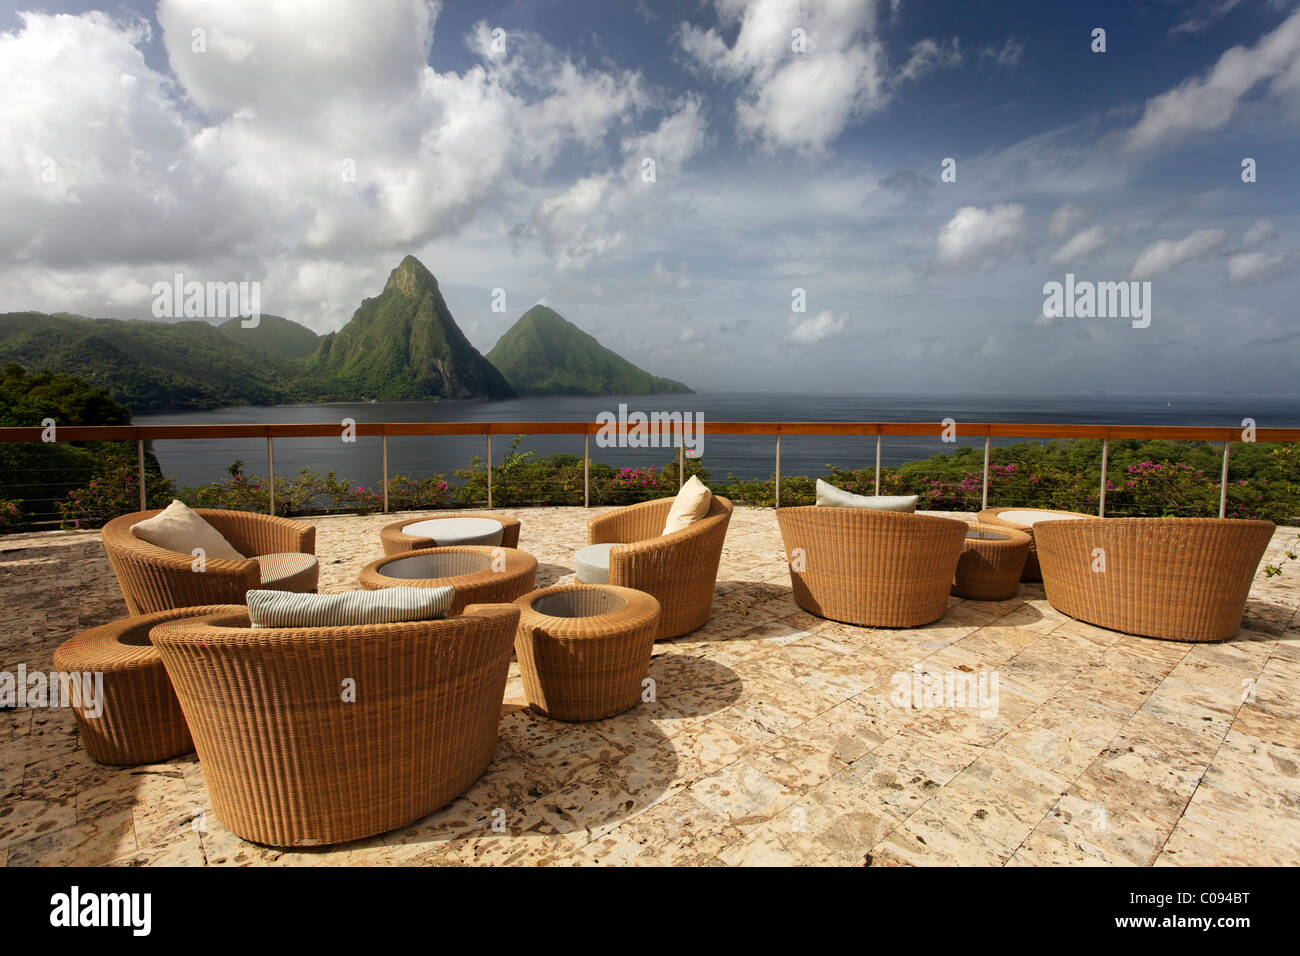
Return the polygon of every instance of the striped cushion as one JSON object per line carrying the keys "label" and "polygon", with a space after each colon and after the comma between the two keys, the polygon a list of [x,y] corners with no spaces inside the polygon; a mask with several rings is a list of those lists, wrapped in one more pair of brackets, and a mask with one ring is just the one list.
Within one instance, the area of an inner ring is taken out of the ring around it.
{"label": "striped cushion", "polygon": [[916,511],[919,496],[867,496],[850,493],[820,479],[816,480],[816,505],[824,507],[842,507],[911,513]]}
{"label": "striped cushion", "polygon": [[297,593],[274,590],[251,590],[246,593],[251,626],[284,628],[345,626],[426,620],[444,617],[452,605],[455,589],[450,586],[434,588],[397,587],[374,590],[360,590],[334,594]]}

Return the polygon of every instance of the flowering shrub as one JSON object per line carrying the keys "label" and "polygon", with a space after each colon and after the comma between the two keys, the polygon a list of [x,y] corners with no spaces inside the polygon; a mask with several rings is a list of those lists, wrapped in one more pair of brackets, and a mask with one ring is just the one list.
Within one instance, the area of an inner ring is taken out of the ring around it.
{"label": "flowering shrub", "polygon": [[[1107,515],[1217,516],[1221,460],[1206,443],[1114,441],[1107,476]],[[1040,507],[1095,513],[1099,503],[1100,443],[1090,440],[995,448],[989,470],[989,505]],[[1300,447],[1234,444],[1225,513],[1230,517],[1263,518],[1281,524],[1300,524]],[[880,495],[918,495],[921,510],[976,511],[982,506],[982,449],[962,448],[950,453],[881,470]],[[491,475],[494,506],[582,505],[584,498],[584,460],[568,453],[541,457],[517,450],[523,437],[518,435]],[[137,463],[133,455],[117,452],[103,459],[86,485],[69,491],[57,508],[63,527],[91,527],[139,507]],[[383,509],[383,486],[360,484],[330,472],[321,477],[305,467],[294,476],[275,478],[276,513],[287,516],[336,512],[369,513]],[[450,481],[442,474],[420,479],[398,474],[388,481],[389,506],[392,511],[485,505],[488,477],[484,460],[475,458]],[[676,494],[678,462],[675,455],[661,466],[615,467],[593,460],[588,467],[591,505],[623,505]],[[245,473],[243,462],[236,461],[222,480],[175,493],[192,506],[268,512],[270,490],[265,478]],[[770,508],[775,504],[775,478],[712,481],[701,459],[686,459],[686,471],[737,503]],[[876,494],[875,468],[843,469],[827,464],[825,479],[850,493]],[[782,475],[781,505],[813,504],[815,497],[814,477]],[[147,475],[149,505],[158,508],[173,495],[172,481],[153,473]],[[0,500],[0,531],[32,521],[15,500]]]}
{"label": "flowering shrub", "polygon": [[[127,457],[114,455],[102,460],[86,486],[67,491],[65,499],[57,504],[61,526],[66,529],[98,527],[114,517],[139,510],[140,498],[138,462]],[[171,491],[171,484],[168,479],[146,472],[146,502],[148,507],[158,507],[165,503]]]}

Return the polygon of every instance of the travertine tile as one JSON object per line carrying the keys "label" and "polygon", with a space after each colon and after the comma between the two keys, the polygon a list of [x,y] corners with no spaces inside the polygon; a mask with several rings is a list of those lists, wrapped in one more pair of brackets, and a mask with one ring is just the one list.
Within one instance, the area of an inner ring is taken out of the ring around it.
{"label": "travertine tile", "polygon": [[[624,865],[1196,864],[1300,864],[1300,779],[1300,588],[1292,577],[1257,579],[1240,635],[1230,642],[1197,645],[1137,638],[1069,619],[1049,605],[1040,584],[1023,584],[1016,598],[999,603],[952,599],[943,620],[915,629],[861,628],[817,618],[794,605],[773,512],[741,507],[732,517],[711,620],[696,633],[656,645],[650,670],[656,698],[608,720],[579,724],[550,720],[527,708],[517,664],[510,668],[496,757],[483,777],[450,805],[396,831],[337,847],[289,851],[256,846],[231,834],[212,811],[202,768],[193,754],[147,768],[100,767],[82,751],[70,711],[25,709],[0,712],[0,865],[75,863],[122,865]],[[123,603],[95,532],[58,532],[6,538],[16,550],[0,553],[0,666],[51,669],[53,649],[67,636],[124,614]],[[893,677],[918,665],[925,671],[998,674],[998,712],[983,717],[968,707],[899,707],[891,699]],[[571,579],[572,558],[596,509],[520,509],[522,547],[539,558],[539,585]],[[353,589],[359,569],[380,552],[377,533],[391,515],[317,519],[322,591]],[[78,589],[65,588],[60,567],[75,567]],[[1274,551],[1295,532],[1279,528]]]}

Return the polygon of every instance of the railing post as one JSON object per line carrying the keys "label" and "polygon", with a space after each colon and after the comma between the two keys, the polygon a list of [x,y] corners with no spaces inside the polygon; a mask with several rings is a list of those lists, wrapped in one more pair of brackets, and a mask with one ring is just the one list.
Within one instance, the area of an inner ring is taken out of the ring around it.
{"label": "railing post", "polygon": [[387,514],[389,511],[389,486],[387,437],[385,433],[381,438],[382,479],[383,481],[383,513]]}
{"label": "railing post", "polygon": [[1219,517],[1223,519],[1226,515],[1226,503],[1228,476],[1229,460],[1229,442],[1225,440],[1223,448],[1223,459],[1221,479],[1221,485]]}
{"label": "railing post", "polygon": [[882,436],[878,431],[876,445],[875,472],[875,488],[874,495],[880,495],[881,469]]}
{"label": "railing post", "polygon": [[988,506],[989,471],[991,438],[991,434],[986,434],[984,453],[982,477],[982,509],[986,510]]}
{"label": "railing post", "polygon": [[1105,509],[1107,486],[1108,454],[1108,444],[1109,440],[1108,437],[1103,439],[1099,501],[1099,517],[1105,517]]}
{"label": "railing post", "polygon": [[584,456],[583,467],[584,489],[584,508],[590,507],[589,496],[589,475],[590,457],[589,453],[590,437],[590,433],[584,433]]}
{"label": "railing post", "polygon": [[775,500],[774,507],[780,508],[780,490],[781,468],[781,435],[779,430],[776,436],[775,463]]}
{"label": "railing post", "polygon": [[144,439],[137,439],[138,478],[139,484],[139,510],[144,512],[147,508],[146,481],[145,469]]}
{"label": "railing post", "polygon": [[490,510],[493,506],[492,489],[492,463],[491,434],[489,430],[486,437],[486,441],[487,457],[486,461],[487,489],[487,506]]}
{"label": "railing post", "polygon": [[684,445],[679,434],[678,439],[679,490],[680,491],[684,483]]}
{"label": "railing post", "polygon": [[269,512],[271,515],[275,515],[275,497],[274,474],[273,443],[272,437],[268,435],[267,442],[268,466],[268,478]]}

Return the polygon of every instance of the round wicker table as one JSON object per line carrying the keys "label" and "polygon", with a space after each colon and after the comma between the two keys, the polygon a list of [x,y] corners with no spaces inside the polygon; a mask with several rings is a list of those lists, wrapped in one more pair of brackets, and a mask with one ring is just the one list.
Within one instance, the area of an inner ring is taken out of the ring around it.
{"label": "round wicker table", "polygon": [[534,588],[538,561],[531,555],[513,548],[480,546],[458,546],[417,550],[384,557],[371,562],[362,569],[358,579],[363,588],[372,590],[391,587],[454,587],[455,594],[448,616],[459,615],[467,605],[478,604],[509,603]]}
{"label": "round wicker table", "polygon": [[380,537],[385,555],[398,555],[415,550],[462,545],[484,545],[517,548],[521,526],[518,519],[499,514],[475,514],[471,516],[451,516],[409,519],[387,525],[380,530]]}
{"label": "round wicker table", "polygon": [[1091,518],[1096,516],[1059,510],[1022,507],[1001,507],[982,510],[975,516],[978,524],[1008,527],[1023,532],[1030,537],[1030,546],[1020,581],[1035,582],[1043,580],[1033,537],[1033,526],[1038,523],[1049,521],[1081,519]]}
{"label": "round wicker table", "polygon": [[639,702],[648,671],[660,615],[659,601],[645,592],[619,586],[575,584],[536,590],[514,601],[522,610],[515,646],[528,703],[537,711],[557,720],[586,721],[608,718],[627,711]]}
{"label": "round wicker table", "polygon": [[174,620],[205,615],[214,612],[212,605],[168,610],[113,621],[80,633],[62,643],[54,652],[54,667],[84,685],[82,674],[103,674],[101,699],[77,701],[73,709],[82,745],[90,757],[99,763],[122,766],[160,762],[195,750],[188,726],[159,652],[150,641],[150,631],[157,625]]}
{"label": "round wicker table", "polygon": [[1010,599],[1016,595],[1031,543],[1030,535],[1007,526],[973,524],[967,533],[951,592],[955,596],[977,600],[998,601]]}

